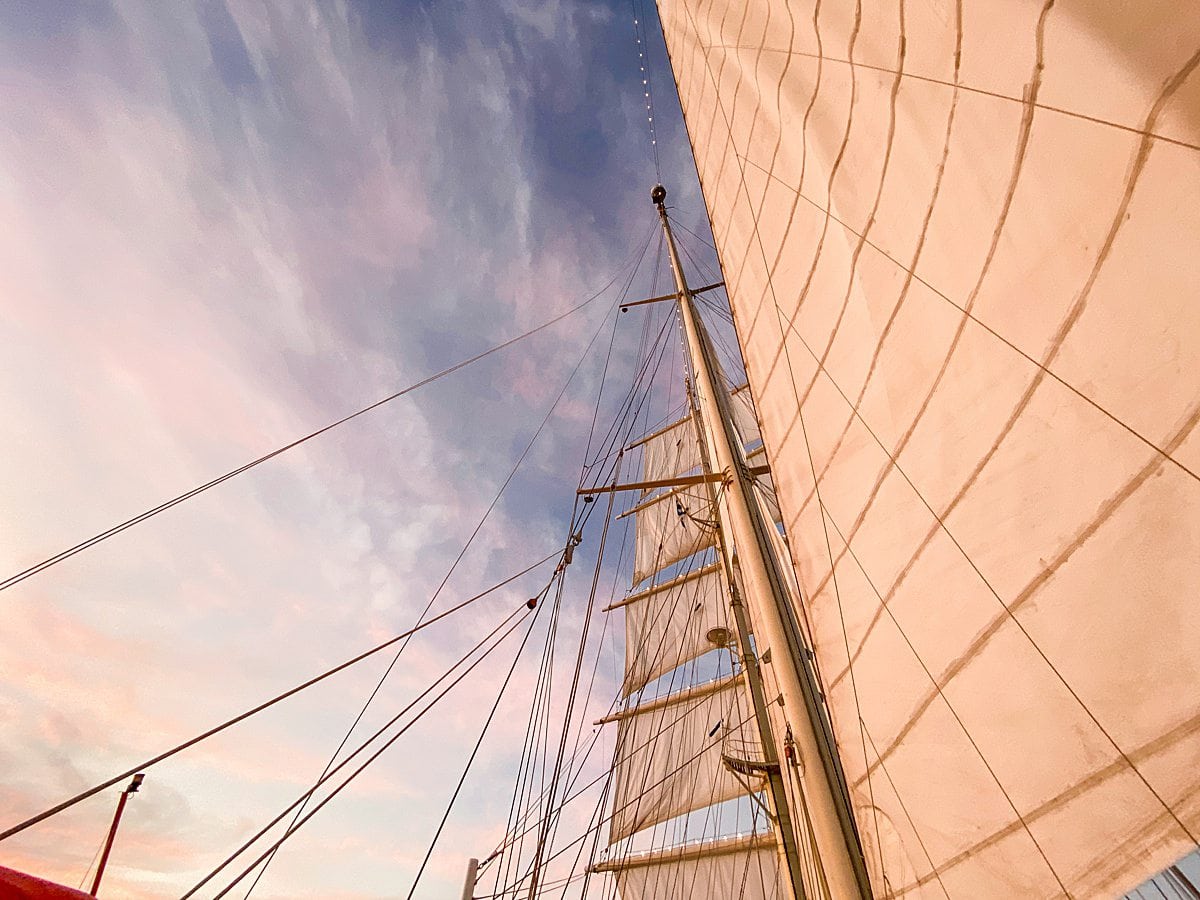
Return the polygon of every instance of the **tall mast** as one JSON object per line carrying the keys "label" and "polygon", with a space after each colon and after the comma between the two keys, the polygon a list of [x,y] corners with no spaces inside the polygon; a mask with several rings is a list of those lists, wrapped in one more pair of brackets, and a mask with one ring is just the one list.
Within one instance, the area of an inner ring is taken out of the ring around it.
{"label": "tall mast", "polygon": [[[829,724],[820,704],[817,683],[767,530],[769,526],[752,488],[752,480],[733,423],[730,400],[722,385],[710,340],[700,320],[679,259],[665,207],[666,189],[659,185],[650,193],[661,219],[677,290],[678,305],[690,356],[704,438],[713,467],[727,475],[726,489],[720,492],[717,510],[723,535],[733,540],[759,644],[771,648],[771,665],[781,692],[780,702],[792,730],[803,765],[802,788],[808,806],[816,852],[832,898],[871,898],[870,886],[842,772]],[[800,874],[796,838],[779,767],[765,766],[782,845],[795,897],[805,897]],[[740,634],[746,672],[768,763],[779,758],[765,709],[759,661],[751,656],[744,613],[735,592],[733,609]]]}

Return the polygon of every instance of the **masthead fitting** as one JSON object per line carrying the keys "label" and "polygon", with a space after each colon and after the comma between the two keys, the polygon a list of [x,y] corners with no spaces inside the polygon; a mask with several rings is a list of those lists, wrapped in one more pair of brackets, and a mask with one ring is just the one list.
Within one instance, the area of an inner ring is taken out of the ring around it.
{"label": "masthead fitting", "polygon": [[667,193],[665,187],[660,184],[653,186],[651,193],[651,198],[655,205],[661,206],[665,200]]}

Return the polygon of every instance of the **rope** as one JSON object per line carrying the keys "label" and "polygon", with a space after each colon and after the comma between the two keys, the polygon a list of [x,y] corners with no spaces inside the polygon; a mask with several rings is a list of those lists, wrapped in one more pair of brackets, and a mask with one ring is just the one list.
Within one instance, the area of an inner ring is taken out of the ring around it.
{"label": "rope", "polygon": [[143,761],[125,771],[58,804],[0,833],[0,842],[122,781],[199,743],[292,696],[430,626],[524,575],[558,555],[560,551],[556,551],[533,565],[467,600],[437,615],[426,622],[396,636],[242,713],[158,755]]}
{"label": "rope", "polygon": [[600,289],[575,306],[531,329],[431,375],[238,467],[86,539],[0,581],[0,591],[6,590],[35,575],[91,547],[284,453],[369,412],[456,372],[536,334],[581,311],[605,293],[618,277],[623,267]]}
{"label": "rope", "polygon": [[[602,321],[532,436],[454,560],[418,618],[418,623],[424,619],[472,545],[526,459],[552,417],[603,329],[604,325]],[[321,776],[329,771],[388,678],[410,641],[406,640],[398,649],[326,764]],[[248,899],[269,867],[277,852],[276,848],[259,871],[243,897]],[[307,803],[307,799],[296,812],[293,823],[299,818]]]}
{"label": "rope", "polygon": [[[536,622],[535,614],[499,690],[457,784],[448,803],[419,868],[412,887],[407,896],[410,900],[414,894],[440,836],[491,724],[507,689]],[[564,575],[561,570],[555,576],[561,579]]]}
{"label": "rope", "polygon": [[529,614],[528,608],[523,607],[525,612],[501,637],[497,642],[475,661],[428,704],[409,722],[369,757],[327,796],[246,868],[225,888],[214,896],[213,900],[218,900],[225,895],[270,855],[270,853],[294,834],[347,786],[410,728],[418,721],[456,686],[505,640]]}

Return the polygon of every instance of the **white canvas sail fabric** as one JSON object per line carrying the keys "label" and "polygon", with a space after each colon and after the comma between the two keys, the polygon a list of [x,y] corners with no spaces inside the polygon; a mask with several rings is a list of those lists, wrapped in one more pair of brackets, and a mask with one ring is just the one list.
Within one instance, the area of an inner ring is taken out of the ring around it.
{"label": "white canvas sail fabric", "polygon": [[731,411],[735,427],[744,447],[754,447],[761,439],[758,424],[754,410],[752,395],[747,385],[742,385],[731,390]]}
{"label": "white canvas sail fabric", "polygon": [[[643,481],[655,481],[674,478],[701,469],[702,461],[694,419],[688,415],[639,442],[643,448]],[[730,396],[734,424],[744,446],[748,448],[748,456],[754,456],[754,465],[765,463],[752,397],[747,385],[732,388]]]}
{"label": "white canvas sail fabric", "polygon": [[637,584],[669,566],[715,544],[716,531],[713,525],[713,512],[706,485],[696,485],[669,490],[642,503],[635,513],[635,556],[633,582]]}
{"label": "white canvas sail fabric", "polygon": [[674,862],[667,853],[660,861],[621,869],[616,877],[622,900],[663,900],[707,897],[734,900],[773,900],[788,895],[780,889],[778,854],[772,845],[732,853],[719,851],[716,847]]}
{"label": "white canvas sail fabric", "polygon": [[726,595],[718,564],[712,564],[660,588],[653,588],[636,595],[624,606],[626,631],[626,661],[622,695],[626,696],[673,669],[714,649],[706,634],[712,629],[720,626],[729,629]]}
{"label": "white canvas sail fabric", "polygon": [[745,724],[752,715],[743,699],[740,679],[730,679],[723,688],[703,696],[687,698],[675,703],[652,703],[646,710],[622,717],[618,724],[613,811],[610,823],[610,843],[615,843],[636,832],[688,812],[746,794],[746,789],[721,763],[722,746],[729,740],[744,741]]}
{"label": "white canvas sail fabric", "polygon": [[643,446],[643,479],[648,482],[674,478],[699,469],[702,464],[694,421],[689,417],[680,420],[646,441]]}
{"label": "white canvas sail fabric", "polygon": [[1200,255],[1200,116],[1200,21],[1166,0],[1124,6],[1095,2],[976,0],[864,5],[849,0],[660,0],[664,31],[696,159],[837,735],[879,895],[967,898],[1118,895],[1193,848],[1200,833],[1200,478]]}

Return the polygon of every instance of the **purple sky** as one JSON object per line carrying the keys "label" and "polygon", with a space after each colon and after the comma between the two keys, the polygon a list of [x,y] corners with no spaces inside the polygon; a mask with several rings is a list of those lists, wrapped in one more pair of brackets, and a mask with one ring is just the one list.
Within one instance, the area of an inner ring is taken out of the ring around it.
{"label": "purple sky", "polygon": [[[564,0],[464,4],[87,0],[0,4],[0,347],[0,574],[6,575],[559,312],[605,283],[653,225],[650,156],[630,4]],[[434,589],[605,315],[600,304],[559,327],[353,423],[5,592],[0,667],[0,808],[8,825],[409,626]],[[107,880],[109,896],[176,896],[298,793],[319,770],[382,668],[375,662],[151,772],[132,805]],[[441,708],[435,724],[419,728],[290,843],[254,896],[393,896],[405,892],[490,700],[500,659]],[[559,546],[572,499],[601,359],[593,356],[450,584],[443,606],[520,569]],[[522,668],[508,713],[500,718],[418,896],[446,896],[459,888],[465,856],[486,854],[501,834],[533,671]],[[116,801],[112,790],[0,846],[0,861],[74,885],[83,877]],[[385,719],[536,586],[531,578],[410,646],[368,724]],[[699,229],[704,214],[654,22],[658,137],[665,175],[684,222]],[[578,572],[572,605],[581,601],[587,572]]]}

